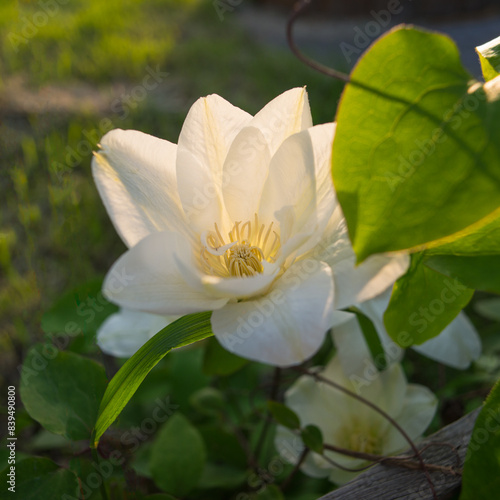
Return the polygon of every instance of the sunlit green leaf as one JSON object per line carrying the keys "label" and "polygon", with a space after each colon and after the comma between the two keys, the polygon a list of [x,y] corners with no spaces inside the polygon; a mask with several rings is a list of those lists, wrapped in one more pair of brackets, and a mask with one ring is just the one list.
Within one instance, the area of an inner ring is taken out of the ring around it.
{"label": "sunlit green leaf", "polygon": [[100,437],[113,422],[130,399],[149,372],[171,349],[187,345],[213,335],[210,322],[211,312],[204,312],[185,316],[168,325],[145,344],[125,363],[109,384],[100,405],[98,418],[93,437],[93,445],[97,446]]}
{"label": "sunlit green leaf", "polygon": [[420,344],[436,336],[452,321],[471,299],[473,291],[457,280],[441,274],[426,266],[422,254],[413,254],[409,271],[395,283],[388,307],[384,314],[384,323],[389,334],[393,340],[404,347],[408,347],[413,344]]}
{"label": "sunlit green leaf", "polygon": [[39,344],[30,350],[23,364],[20,391],[23,403],[29,414],[44,427],[51,432],[65,436],[72,440],[89,439],[96,420],[100,401],[106,387],[106,377],[104,368],[96,362],[73,353],[60,351],[50,344]]}
{"label": "sunlit green leaf", "polygon": [[480,221],[500,206],[500,100],[487,93],[480,84],[470,87],[471,78],[461,65],[459,53],[454,43],[446,36],[408,27],[392,30],[373,44],[354,68],[340,103],[332,158],[334,184],[347,221],[351,239],[360,262],[373,253],[418,247],[429,242],[446,237]]}

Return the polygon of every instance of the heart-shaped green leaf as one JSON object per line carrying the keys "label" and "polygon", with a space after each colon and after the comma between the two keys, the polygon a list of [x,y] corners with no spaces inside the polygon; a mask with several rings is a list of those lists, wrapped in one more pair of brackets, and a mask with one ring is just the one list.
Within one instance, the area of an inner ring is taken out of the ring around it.
{"label": "heart-shaped green leaf", "polygon": [[381,38],[366,52],[351,74],[351,83],[346,86],[337,115],[337,128],[333,148],[333,178],[338,197],[348,224],[349,232],[359,262],[374,253],[415,248],[451,235],[480,221],[500,207],[500,92],[494,80],[484,85],[474,82],[461,65],[459,53],[454,43],[446,36],[408,27],[400,27]]}

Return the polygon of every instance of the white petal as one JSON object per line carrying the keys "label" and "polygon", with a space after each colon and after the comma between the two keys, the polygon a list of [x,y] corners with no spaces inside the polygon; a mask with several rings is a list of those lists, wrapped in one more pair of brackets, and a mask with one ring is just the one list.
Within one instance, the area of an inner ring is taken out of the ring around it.
{"label": "white petal", "polygon": [[[420,385],[410,384],[407,388],[402,409],[395,419],[398,424],[402,427],[412,440],[420,437],[430,424],[436,411],[438,401],[435,395],[426,387]],[[390,427],[384,442],[383,454],[393,454],[398,451],[409,447],[408,443],[396,428]]]}
{"label": "white petal", "polygon": [[222,345],[227,349],[243,357],[277,366],[288,366],[300,363],[314,354],[320,347],[331,320],[333,297],[333,285],[331,279],[331,271],[326,264],[312,261],[296,263],[277,281],[271,291],[259,299],[227,304],[223,309],[213,312],[211,321],[214,333]]}
{"label": "white petal", "polygon": [[350,316],[350,319],[332,328],[332,334],[342,368],[346,376],[354,375],[357,377],[362,377],[364,373],[377,373],[371,354],[358,321],[355,315],[351,313],[343,313]]}
{"label": "white petal", "polygon": [[250,123],[250,125],[261,130],[269,146],[271,155],[273,155],[284,141],[291,135],[306,129],[312,126],[312,120],[307,93],[305,88],[295,88],[285,92],[268,103],[262,110],[258,112]]}
{"label": "white petal", "polygon": [[[300,418],[302,426],[313,424],[319,427],[324,435],[325,441],[335,436],[350,419],[351,415],[347,403],[348,396],[324,383],[318,382],[311,376],[303,375],[285,392],[285,404],[296,412]],[[335,357],[329,364],[329,373],[322,372],[321,375],[351,389],[349,382],[339,368],[340,368],[338,361]]]}
{"label": "white petal", "polygon": [[[268,223],[276,219],[279,212],[287,209],[286,219],[287,223],[280,221],[280,235],[283,246],[292,235],[305,231],[307,222],[309,230],[311,219],[316,223],[316,184],[314,160],[314,152],[310,135],[307,130],[287,139],[272,158],[269,168],[269,174],[263,189],[259,212],[259,217],[263,217],[263,222]],[[284,231],[285,226],[289,229]]]}
{"label": "white petal", "polygon": [[222,198],[222,188],[220,180],[214,173],[201,164],[195,156],[189,151],[179,147],[177,155],[177,187],[187,223],[195,233],[200,234],[208,230],[213,230],[216,222],[220,228],[226,225],[224,204]]}
{"label": "white petal", "polygon": [[99,346],[105,353],[118,357],[130,357],[146,342],[167,325],[178,318],[177,316],[166,317],[127,309],[122,309],[118,312],[111,315],[102,323],[97,333],[97,342]]}
{"label": "white petal", "polygon": [[178,234],[166,232],[152,234],[144,239],[121,256],[108,273],[105,280],[103,290],[107,298],[123,307],[159,314],[173,314],[180,315],[196,312],[216,309],[223,306],[229,299],[218,299],[207,296],[202,289],[198,289],[187,283],[177,264],[180,259],[186,267],[194,269],[195,265],[192,261],[192,250],[186,239]]}
{"label": "white petal", "polygon": [[[290,430],[279,425],[276,430],[275,443],[276,450],[285,461],[292,464],[296,464],[299,460],[301,454],[304,449],[304,445],[301,439]],[[318,478],[327,477],[330,472],[330,468],[322,468],[318,466],[316,462],[312,457],[313,453],[309,453],[300,468],[302,472],[311,477]]]}
{"label": "white petal", "polygon": [[170,230],[187,234],[187,228],[178,196],[175,166],[177,146],[171,143],[137,131],[116,129],[106,134],[101,141],[101,151],[94,156],[92,163],[92,169],[95,182],[103,202],[117,231],[127,246],[132,246],[152,232]]}
{"label": "white petal", "polygon": [[332,169],[331,161],[333,140],[336,128],[336,123],[328,123],[322,125],[314,126],[308,130],[313,148],[314,152],[314,160],[316,183],[316,208],[318,221],[321,221],[320,225],[324,228],[328,219],[330,219],[335,209],[339,206],[333,184],[331,169]]}
{"label": "white petal", "polygon": [[261,197],[263,186],[268,174],[271,157],[267,143],[260,130],[254,127],[244,127],[232,143],[226,158],[223,169],[222,187],[225,205],[232,222],[253,220],[258,210],[259,201]]}
{"label": "white petal", "polygon": [[267,291],[279,272],[279,268],[270,264],[270,267],[274,267],[273,273],[265,274],[258,274],[248,277],[240,277],[220,278],[215,276],[207,275],[203,276],[202,281],[204,288],[210,296],[223,298],[240,299],[250,298],[256,295],[261,295]]}
{"label": "white petal", "polygon": [[[220,96],[214,94],[197,100],[192,106],[184,122],[179,138],[178,144],[179,148],[189,151],[201,168],[212,173],[215,181],[219,181],[222,173],[222,167],[231,144],[240,130],[252,120],[251,115],[231,104]],[[179,176],[185,173],[177,171]]]}
{"label": "white petal", "polygon": [[478,358],[481,353],[481,341],[477,332],[465,313],[461,312],[439,335],[431,339],[420,345],[411,346],[414,350],[434,360],[458,369],[466,369],[472,361]]}

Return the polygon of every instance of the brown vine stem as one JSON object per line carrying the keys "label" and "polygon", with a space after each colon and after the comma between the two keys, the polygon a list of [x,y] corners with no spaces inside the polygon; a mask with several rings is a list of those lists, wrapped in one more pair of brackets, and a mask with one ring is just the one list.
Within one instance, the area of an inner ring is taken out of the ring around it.
{"label": "brown vine stem", "polygon": [[311,4],[311,0],[301,0],[295,4],[291,15],[287,24],[286,35],[288,44],[291,50],[296,57],[305,64],[319,72],[331,77],[341,80],[349,84],[350,80],[349,75],[319,63],[311,59],[304,54],[300,50],[297,46],[293,37],[293,28],[296,21],[307,9]]}
{"label": "brown vine stem", "polygon": [[[393,457],[359,452],[335,446],[336,445],[323,444],[324,448],[344,455],[386,465],[418,470],[422,468],[420,463],[413,461],[414,455],[402,457]],[[429,470],[438,471],[452,475],[461,475],[461,469],[433,464],[424,463],[426,469]],[[428,444],[425,448],[429,448]]]}
{"label": "brown vine stem", "polygon": [[308,454],[310,450],[306,447],[302,452],[297,463],[295,465],[293,469],[290,473],[282,483],[281,486],[281,490],[283,491],[288,487],[296,473],[297,473]]}
{"label": "brown vine stem", "polygon": [[420,453],[418,449],[413,441],[406,432],[394,419],[378,406],[365,398],[336,383],[316,373],[314,373],[306,369],[298,367],[293,367],[294,370],[311,377],[318,381],[322,382],[333,387],[351,397],[358,400],[378,413],[387,420],[390,424],[394,426],[408,443],[413,451],[415,456],[419,463],[420,468],[424,473],[428,482],[434,498],[438,500],[432,480]]}

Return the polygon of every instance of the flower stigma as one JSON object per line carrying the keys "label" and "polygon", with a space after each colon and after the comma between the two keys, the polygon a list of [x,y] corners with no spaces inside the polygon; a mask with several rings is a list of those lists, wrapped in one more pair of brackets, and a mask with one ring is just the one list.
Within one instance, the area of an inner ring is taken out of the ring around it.
{"label": "flower stigma", "polygon": [[256,213],[254,221],[249,220],[241,225],[241,221],[237,221],[224,239],[216,222],[213,230],[203,232],[201,236],[201,263],[206,273],[222,277],[247,277],[263,273],[265,264],[275,262],[281,247],[280,236],[273,228],[274,222],[267,225],[259,223],[258,215]]}

